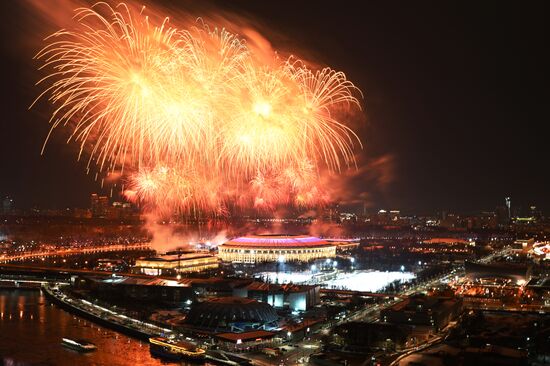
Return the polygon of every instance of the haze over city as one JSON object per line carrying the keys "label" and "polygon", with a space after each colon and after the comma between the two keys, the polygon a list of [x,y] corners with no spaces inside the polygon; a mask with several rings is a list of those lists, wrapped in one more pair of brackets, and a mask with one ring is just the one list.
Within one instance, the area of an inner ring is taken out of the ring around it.
{"label": "haze over city", "polygon": [[308,365],[545,365],[550,358],[550,209],[541,86],[544,33],[542,3],[517,4],[421,1],[417,2],[159,1],[26,0],[2,2],[0,161],[0,364],[13,365]]}

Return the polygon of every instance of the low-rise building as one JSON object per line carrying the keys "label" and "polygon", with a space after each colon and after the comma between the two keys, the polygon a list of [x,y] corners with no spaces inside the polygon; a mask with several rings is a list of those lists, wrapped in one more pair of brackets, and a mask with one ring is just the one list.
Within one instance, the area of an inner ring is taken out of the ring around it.
{"label": "low-rise building", "polygon": [[182,303],[192,301],[196,298],[192,288],[176,281],[157,278],[143,278],[122,276],[106,277],[83,276],[75,279],[75,287],[90,290],[97,298],[124,300],[139,300],[140,302],[163,303],[178,305]]}
{"label": "low-rise building", "polygon": [[168,255],[157,257],[138,258],[134,267],[134,271],[138,273],[157,276],[162,275],[174,275],[178,273],[182,273],[199,272],[209,270],[217,269],[219,265],[219,262],[217,257],[207,253],[196,253],[192,252],[179,255]]}
{"label": "low-rise building", "polygon": [[347,322],[335,328],[335,341],[343,346],[346,351],[357,352],[367,352],[371,350],[398,351],[408,347],[414,343],[413,339],[410,335],[410,331],[407,326],[393,324],[381,323],[353,322]]}
{"label": "low-rise building", "polygon": [[185,319],[186,326],[208,332],[218,333],[219,332],[244,332],[254,330],[269,330],[277,327],[278,316],[273,307],[265,303],[250,299],[234,297],[221,297],[193,303],[192,307]]}
{"label": "low-rise building", "polygon": [[277,333],[263,330],[254,330],[252,331],[237,333],[219,333],[214,335],[214,338],[218,346],[223,349],[235,352],[246,350],[247,351],[255,350],[267,347],[270,347],[279,343],[276,337]]}
{"label": "low-rise building", "polygon": [[316,285],[301,285],[289,284],[279,285],[254,281],[250,283],[237,286],[233,289],[233,296],[244,297],[255,299],[259,301],[266,302],[276,308],[288,308],[293,311],[305,311],[320,303],[320,286]]}
{"label": "low-rise building", "polygon": [[525,284],[531,279],[532,271],[532,264],[504,263],[491,263],[487,264],[465,261],[464,265],[467,277],[473,279],[480,279],[503,278],[515,280],[517,284]]}
{"label": "low-rise building", "polygon": [[408,298],[388,308],[381,311],[381,318],[384,323],[403,324],[417,326],[423,326],[438,330],[447,326],[450,321],[458,316],[462,311],[462,298],[416,295]]}
{"label": "low-rise building", "polygon": [[128,268],[128,264],[122,259],[101,258],[99,259],[98,259],[94,268],[94,270],[100,271],[113,272],[119,272],[123,271]]}

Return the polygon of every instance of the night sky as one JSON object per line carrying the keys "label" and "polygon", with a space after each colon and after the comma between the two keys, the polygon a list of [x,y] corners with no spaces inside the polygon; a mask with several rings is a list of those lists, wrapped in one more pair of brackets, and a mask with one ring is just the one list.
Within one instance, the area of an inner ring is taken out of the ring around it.
{"label": "night sky", "polygon": [[[465,212],[488,210],[503,204],[505,196],[511,195],[513,204],[527,207],[533,204],[550,211],[550,197],[547,193],[548,179],[548,151],[544,126],[549,121],[542,109],[542,81],[547,74],[542,67],[542,53],[547,44],[544,40],[543,6],[515,2],[515,6],[506,6],[497,1],[389,1],[385,2],[341,1],[271,1],[220,1],[209,6],[249,17],[277,35],[271,39],[275,48],[298,50],[305,49],[318,62],[343,71],[365,94],[364,105],[366,120],[359,133],[366,146],[360,160],[375,167],[364,179],[354,179],[350,191],[369,191],[371,208],[400,209],[405,212],[427,213],[442,210]],[[32,58],[45,34],[33,27],[35,20],[26,3],[13,0],[0,2],[2,64],[0,135],[0,196],[11,195],[18,207],[27,208],[35,205],[43,207],[87,206],[90,192],[99,191],[99,184],[85,173],[84,164],[75,162],[74,147],[57,138],[49,145],[44,156],[39,154],[48,130],[47,116],[51,111],[45,103],[30,111],[26,109],[41,90],[33,87],[37,76]],[[185,6],[192,2],[173,2]],[[380,160],[385,166],[378,170]]]}

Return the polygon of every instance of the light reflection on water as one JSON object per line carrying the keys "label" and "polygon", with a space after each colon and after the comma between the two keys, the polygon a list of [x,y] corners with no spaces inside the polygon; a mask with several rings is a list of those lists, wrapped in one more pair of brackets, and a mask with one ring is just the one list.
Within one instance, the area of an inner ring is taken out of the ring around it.
{"label": "light reflection on water", "polygon": [[[81,318],[72,315],[49,303],[39,291],[15,290],[0,290],[0,364],[5,366],[52,365],[58,366],[89,365],[97,366],[104,365],[139,365],[148,366],[169,364],[151,356],[148,344],[113,331]],[[63,337],[78,339],[86,339],[96,344],[98,348],[95,352],[84,354],[65,348],[60,344]]]}

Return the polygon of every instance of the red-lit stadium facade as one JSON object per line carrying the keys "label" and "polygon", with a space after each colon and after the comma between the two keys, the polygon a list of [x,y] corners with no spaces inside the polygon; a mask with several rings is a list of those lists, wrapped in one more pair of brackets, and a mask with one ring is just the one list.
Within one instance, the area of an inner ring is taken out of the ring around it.
{"label": "red-lit stadium facade", "polygon": [[221,260],[227,262],[250,263],[282,261],[289,262],[306,262],[321,258],[331,258],[336,256],[336,244],[327,241],[316,237],[301,235],[252,235],[233,239],[223,244],[218,247],[218,255]]}

